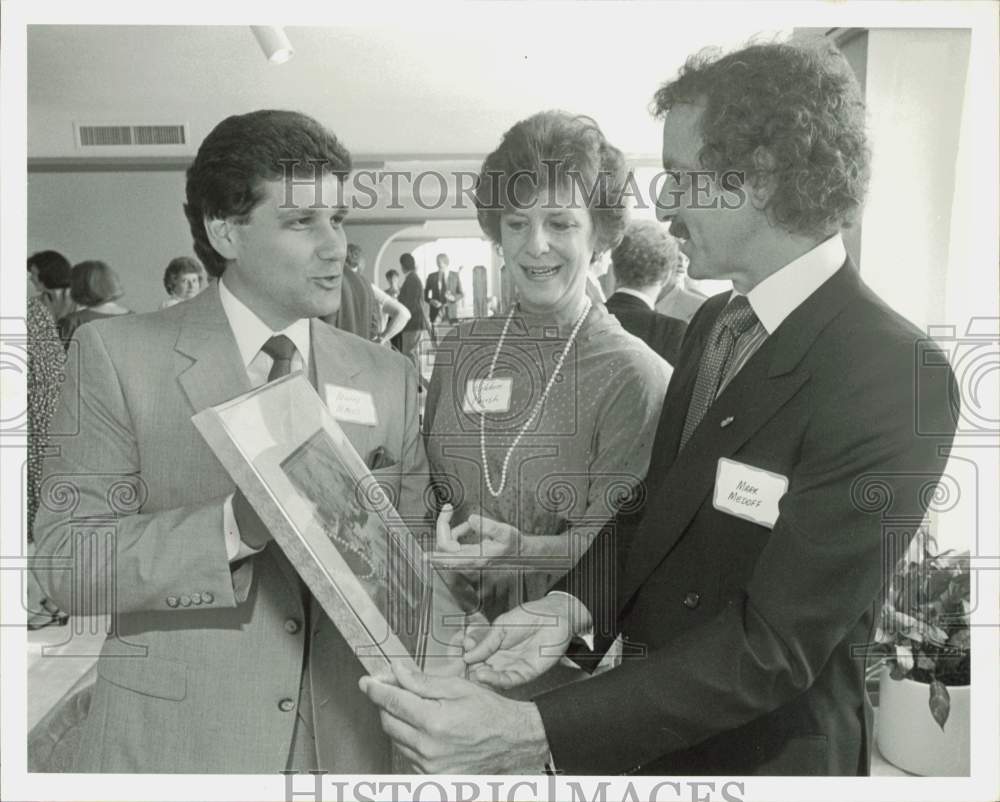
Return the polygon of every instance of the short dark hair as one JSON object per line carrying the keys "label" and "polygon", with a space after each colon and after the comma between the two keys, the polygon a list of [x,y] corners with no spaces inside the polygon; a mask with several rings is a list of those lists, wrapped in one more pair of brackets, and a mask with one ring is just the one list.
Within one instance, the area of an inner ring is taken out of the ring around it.
{"label": "short dark hair", "polygon": [[354,243],[349,243],[346,248],[345,264],[350,267],[355,267],[359,264],[363,254],[363,252],[360,246]]}
{"label": "short dark hair", "polygon": [[350,154],[334,135],[314,119],[298,112],[278,110],[260,110],[245,114],[230,116],[218,124],[203,141],[187,174],[185,212],[193,238],[195,252],[212,276],[222,276],[227,262],[212,246],[205,230],[204,219],[234,218],[244,223],[264,196],[262,183],[284,177],[288,163],[294,162],[292,174],[297,180],[311,180],[318,165],[344,180],[351,170]]}
{"label": "short dark hair", "polygon": [[[654,96],[652,112],[661,118],[676,104],[703,105],[701,166],[709,170],[742,172],[749,181],[767,176],[777,183],[767,209],[776,223],[792,233],[821,238],[851,224],[862,205],[868,184],[870,155],[865,132],[865,109],[858,81],[842,53],[827,40],[802,40],[795,43],[754,44],[727,55],[709,49],[689,58],[676,79],[661,86]],[[760,165],[757,149],[765,149],[773,159],[774,167],[765,171]]]}
{"label": "short dark hair", "polygon": [[631,223],[627,228],[621,243],[611,252],[612,267],[616,281],[619,285],[636,289],[663,282],[675,276],[680,260],[679,249],[676,239],[669,234],[665,225],[653,221],[645,220]]}
{"label": "short dark hair", "polygon": [[608,142],[597,123],[591,118],[562,111],[547,111],[538,113],[517,123],[504,134],[498,148],[486,157],[479,174],[475,194],[478,218],[482,230],[495,243],[500,243],[500,217],[505,208],[510,208],[508,201],[520,199],[516,187],[523,177],[538,191],[548,186],[552,177],[557,182],[570,182],[574,192],[586,193],[588,207],[598,238],[598,252],[617,246],[624,231],[628,214],[624,196],[629,174],[623,153]]}
{"label": "short dark hair", "polygon": [[390,269],[385,272],[385,277],[387,281],[393,278],[399,278],[399,272],[394,269]]}
{"label": "short dark hair", "polygon": [[63,289],[70,286],[71,266],[67,258],[55,250],[45,250],[34,253],[27,258],[27,268],[29,272],[33,266],[36,270],[38,279],[46,289]]}
{"label": "short dark hair", "polygon": [[415,260],[412,254],[407,252],[400,255],[399,260],[402,270],[407,273],[415,270],[416,268]]}
{"label": "short dark hair", "polygon": [[196,274],[200,276],[203,270],[202,266],[194,259],[190,257],[182,256],[171,260],[165,270],[163,278],[164,287],[168,293],[172,293],[176,282],[180,276],[188,274]]}
{"label": "short dark hair", "polygon": [[82,306],[94,306],[118,299],[125,293],[116,272],[105,262],[97,260],[87,260],[79,263],[72,268],[70,288],[70,294],[73,301]]}

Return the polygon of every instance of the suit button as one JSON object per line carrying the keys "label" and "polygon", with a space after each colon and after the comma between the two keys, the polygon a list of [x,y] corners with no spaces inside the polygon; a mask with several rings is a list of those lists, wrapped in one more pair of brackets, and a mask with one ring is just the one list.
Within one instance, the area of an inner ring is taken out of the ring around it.
{"label": "suit button", "polygon": [[166,603],[169,607],[174,608],[178,607],[179,601],[178,597],[174,596],[168,596],[166,599]]}
{"label": "suit button", "polygon": [[212,593],[206,591],[201,594],[202,601],[207,604],[213,603],[214,597]]}
{"label": "suit button", "polygon": [[690,609],[694,609],[697,608],[700,602],[700,594],[693,592],[689,592],[684,596],[683,604]]}
{"label": "suit button", "polygon": [[201,594],[196,592],[196,593],[191,594],[191,600],[193,604],[198,605],[202,604],[202,598]]}
{"label": "suit button", "polygon": [[283,712],[290,712],[295,709],[295,701],[290,698],[284,698],[279,701],[278,705],[279,709]]}
{"label": "suit button", "polygon": [[186,595],[182,595],[179,600],[181,606],[185,607],[189,607],[191,604],[191,600],[190,596]]}
{"label": "suit button", "polygon": [[290,634],[295,634],[299,632],[301,628],[300,622],[293,618],[285,619],[284,626],[284,630]]}

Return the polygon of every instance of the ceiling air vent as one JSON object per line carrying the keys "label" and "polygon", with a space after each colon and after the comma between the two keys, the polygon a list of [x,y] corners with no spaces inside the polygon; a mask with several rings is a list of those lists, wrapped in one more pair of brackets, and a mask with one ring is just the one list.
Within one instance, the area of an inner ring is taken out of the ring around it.
{"label": "ceiling air vent", "polygon": [[187,124],[152,125],[84,124],[76,124],[74,128],[76,133],[76,146],[81,149],[115,148],[136,149],[156,148],[166,146],[186,146],[189,140]]}

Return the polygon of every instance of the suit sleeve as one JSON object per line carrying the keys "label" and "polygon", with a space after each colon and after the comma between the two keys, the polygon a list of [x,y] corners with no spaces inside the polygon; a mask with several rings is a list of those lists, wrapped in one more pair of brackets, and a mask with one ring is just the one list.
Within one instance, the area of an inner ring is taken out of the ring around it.
{"label": "suit sleeve", "polygon": [[146,494],[136,435],[117,371],[97,327],[91,325],[78,328],[79,359],[70,361],[52,431],[76,433],[59,439],[58,455],[47,460],[44,497],[36,523],[36,575],[49,597],[71,615],[86,615],[172,609],[166,598],[197,592],[210,594],[212,606],[234,607],[249,588],[249,562],[230,568],[223,530],[223,497],[202,504],[144,513]]}
{"label": "suit sleeve", "polygon": [[[775,525],[741,597],[732,600],[712,621],[671,641],[667,647],[651,651],[645,660],[630,662],[585,683],[558,689],[536,699],[557,765],[568,773],[618,773],[740,726],[788,702],[808,688],[847,633],[870,609],[883,586],[883,523],[865,483],[874,483],[874,496],[892,505],[892,514],[920,524],[935,480],[943,471],[947,438],[920,436],[915,425],[914,408],[937,411],[933,431],[955,431],[949,407],[951,376],[913,374],[913,347],[872,352],[824,386],[825,397],[816,397],[818,409],[810,422]],[[579,737],[595,720],[602,722],[599,740]]]}

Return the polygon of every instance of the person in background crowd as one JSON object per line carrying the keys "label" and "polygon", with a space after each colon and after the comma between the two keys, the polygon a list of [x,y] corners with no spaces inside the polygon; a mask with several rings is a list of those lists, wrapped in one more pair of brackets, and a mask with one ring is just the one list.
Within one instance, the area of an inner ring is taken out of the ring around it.
{"label": "person in background crowd", "polygon": [[606,303],[607,309],[617,317],[627,331],[642,340],[671,365],[675,365],[687,325],[683,321],[660,314],[654,310],[654,304],[662,287],[674,280],[679,258],[677,241],[670,236],[665,226],[654,221],[637,221],[629,225],[621,242],[612,252],[612,267],[616,289]]}
{"label": "person in background crowd", "polygon": [[[671,368],[587,295],[591,264],[600,254],[617,245],[626,227],[627,212],[617,196],[628,178],[624,155],[608,141],[593,119],[561,112],[542,112],[519,122],[504,134],[500,146],[483,161],[476,197],[479,222],[485,234],[501,247],[518,292],[518,303],[502,318],[484,318],[461,324],[438,344],[424,422],[432,474],[444,502],[454,503],[455,521],[465,522],[474,543],[455,543],[465,530],[457,526],[451,542],[441,543],[447,569],[468,555],[471,571],[489,567],[490,559],[512,557],[544,565],[541,569],[486,570],[469,577],[488,617],[543,595],[586,549],[595,532],[588,523],[610,517],[644,478]],[[574,196],[573,175],[591,184],[607,176],[608,192],[590,202]],[[491,197],[513,197],[526,201],[524,208],[491,206]],[[487,407],[476,412],[475,387],[492,387]],[[546,172],[547,160],[559,160],[555,181]]]}
{"label": "person in background crowd", "polygon": [[161,304],[160,309],[167,308],[197,295],[205,287],[202,278],[206,273],[198,261],[190,257],[183,256],[172,259],[165,270],[163,278],[163,283],[169,297]]}
{"label": "person in background crowd", "polygon": [[385,275],[387,286],[384,292],[391,297],[397,298],[399,294],[399,272],[393,268],[385,272]]}
{"label": "person in background crowd", "polygon": [[403,253],[399,258],[403,276],[403,281],[399,292],[398,301],[405,306],[410,313],[410,317],[399,336],[398,350],[413,360],[420,372],[419,357],[420,346],[425,337],[429,327],[423,306],[424,289],[416,270],[415,258],[409,253]]}
{"label": "person in background crowd", "polygon": [[[39,506],[44,457],[49,449],[49,425],[59,399],[66,358],[51,311],[52,305],[59,307],[63,292],[68,299],[70,264],[64,257],[56,251],[43,251],[28,257],[28,268],[33,284],[41,293],[28,299],[26,310],[27,361],[27,486],[26,491],[27,513],[26,518],[29,555],[34,553],[34,520]],[[64,625],[69,619],[51,600],[47,599],[33,575],[27,577],[28,628],[34,630],[53,624]]]}
{"label": "person in background crowd", "polygon": [[341,279],[341,306],[335,314],[323,318],[324,322],[359,336],[368,341],[378,340],[381,330],[381,316],[379,304],[375,296],[373,286],[363,274],[364,258],[361,247],[351,242],[347,247],[347,254]]}
{"label": "person in background crowd", "polygon": [[78,327],[91,321],[133,313],[116,301],[123,296],[124,290],[116,272],[103,261],[91,260],[76,264],[72,269],[70,290],[72,298],[79,308],[58,321],[59,334],[67,348],[70,340]]}
{"label": "person in background crowd", "polygon": [[438,319],[442,318],[448,323],[455,323],[458,318],[458,303],[464,296],[461,279],[458,273],[449,269],[449,257],[444,253],[439,253],[436,258],[438,270],[431,273],[428,277],[425,289],[425,298],[430,308],[430,323],[433,330]]}
{"label": "person in background crowd", "polygon": [[663,119],[662,161],[667,177],[656,206],[689,259],[693,278],[732,281],[733,289],[707,300],[689,326],[659,424],[642,515],[610,524],[554,594],[501,616],[465,655],[475,679],[504,689],[532,679],[556,664],[576,637],[571,657],[592,667],[620,634],[626,657],[615,669],[522,702],[505,699],[473,682],[395,671],[398,687],[366,677],[360,680],[403,753],[427,774],[528,773],[549,764],[565,774],[734,775],[867,775],[872,742],[872,711],[865,692],[865,650],[877,621],[887,574],[922,523],[946,463],[956,424],[956,385],[943,350],[871,292],[846,254],[842,234],[862,207],[869,173],[864,104],[857,79],[842,53],[825,41],[755,44],[724,56],[713,50],[695,56],[654,95],[655,112]]}
{"label": "person in background crowd", "polygon": [[688,323],[708,297],[702,293],[687,286],[686,269],[687,258],[680,253],[674,280],[663,287],[655,304],[655,311],[672,318],[676,318]]}
{"label": "person in background crowd", "polygon": [[71,266],[65,256],[55,250],[47,250],[33,253],[26,262],[31,284],[48,310],[53,320],[57,321],[75,310],[75,305],[70,292]]}

